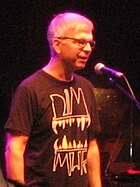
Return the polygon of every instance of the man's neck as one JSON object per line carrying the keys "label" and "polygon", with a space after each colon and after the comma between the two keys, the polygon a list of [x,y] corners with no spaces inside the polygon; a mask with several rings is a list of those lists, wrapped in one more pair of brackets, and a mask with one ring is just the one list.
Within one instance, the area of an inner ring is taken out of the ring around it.
{"label": "man's neck", "polygon": [[74,74],[73,72],[66,72],[64,66],[63,68],[62,63],[54,59],[51,59],[48,64],[44,67],[42,69],[43,71],[49,74],[59,80],[69,82],[73,80]]}

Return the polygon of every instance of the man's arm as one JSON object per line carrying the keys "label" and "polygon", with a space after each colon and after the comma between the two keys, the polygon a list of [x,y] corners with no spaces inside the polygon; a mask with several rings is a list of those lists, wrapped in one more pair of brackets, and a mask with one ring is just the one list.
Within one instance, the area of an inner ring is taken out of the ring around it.
{"label": "man's arm", "polygon": [[25,149],[28,139],[28,137],[26,136],[20,135],[22,136],[13,135],[9,133],[7,133],[6,139],[7,139],[5,152],[6,166],[6,175],[7,179],[13,180],[18,182],[24,185],[25,184],[24,177],[24,153]]}
{"label": "man's arm", "polygon": [[89,142],[89,146],[87,155],[87,159],[88,173],[89,186],[92,187],[100,187],[102,186],[101,181],[101,175],[100,160],[100,155],[98,145],[96,140],[93,140]]}

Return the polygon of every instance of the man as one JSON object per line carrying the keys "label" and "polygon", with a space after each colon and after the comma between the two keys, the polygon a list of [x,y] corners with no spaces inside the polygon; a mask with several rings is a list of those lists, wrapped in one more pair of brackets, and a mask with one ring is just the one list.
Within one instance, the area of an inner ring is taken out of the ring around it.
{"label": "man", "polygon": [[5,179],[3,175],[3,173],[0,167],[0,187],[14,187],[14,185],[7,181]]}
{"label": "man", "polygon": [[5,126],[7,133],[6,137],[7,141],[5,154],[6,162],[7,178],[17,182],[21,184],[33,187],[88,187],[101,187],[100,166],[100,159],[99,150],[96,138],[100,130],[92,84],[84,78],[73,73],[84,68],[92,51],[95,46],[94,35],[93,36],[94,27],[92,22],[84,16],[76,13],[67,12],[55,16],[49,25],[47,33],[47,38],[49,42],[51,53],[51,57],[49,63],[40,70],[36,72],[21,83],[18,87],[12,102],[9,118]]}

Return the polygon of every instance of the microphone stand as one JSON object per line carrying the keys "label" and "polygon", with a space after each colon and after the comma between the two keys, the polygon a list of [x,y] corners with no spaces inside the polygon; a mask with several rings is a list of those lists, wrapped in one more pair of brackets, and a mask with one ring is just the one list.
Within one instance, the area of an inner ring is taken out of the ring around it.
{"label": "microphone stand", "polygon": [[130,162],[134,161],[133,160],[133,103],[138,107],[136,108],[140,109],[140,103],[136,98],[130,85],[126,77],[126,76],[123,75],[123,77],[126,82],[129,89],[130,93],[123,88],[116,80],[117,79],[109,78],[109,82],[112,84],[114,84],[118,88],[130,99],[131,103],[131,107],[130,122],[130,141],[129,145],[130,151],[129,149]]}
{"label": "microphone stand", "polygon": [[130,93],[123,88],[122,86],[117,83],[115,79],[111,78],[109,78],[109,82],[112,84],[113,84],[119,88],[132,102],[132,103],[136,103],[135,104],[139,110],[140,108],[140,103],[136,98],[131,88],[129,83],[128,82],[128,81],[125,76],[123,76],[125,79],[127,83],[128,87],[130,91]]}

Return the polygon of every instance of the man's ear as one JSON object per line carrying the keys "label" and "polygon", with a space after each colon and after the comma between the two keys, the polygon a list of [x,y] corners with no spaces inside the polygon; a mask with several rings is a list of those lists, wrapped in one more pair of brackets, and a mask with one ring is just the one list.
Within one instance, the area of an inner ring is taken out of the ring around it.
{"label": "man's ear", "polygon": [[61,50],[61,44],[59,40],[58,39],[54,39],[52,43],[54,50],[57,54],[60,54]]}

